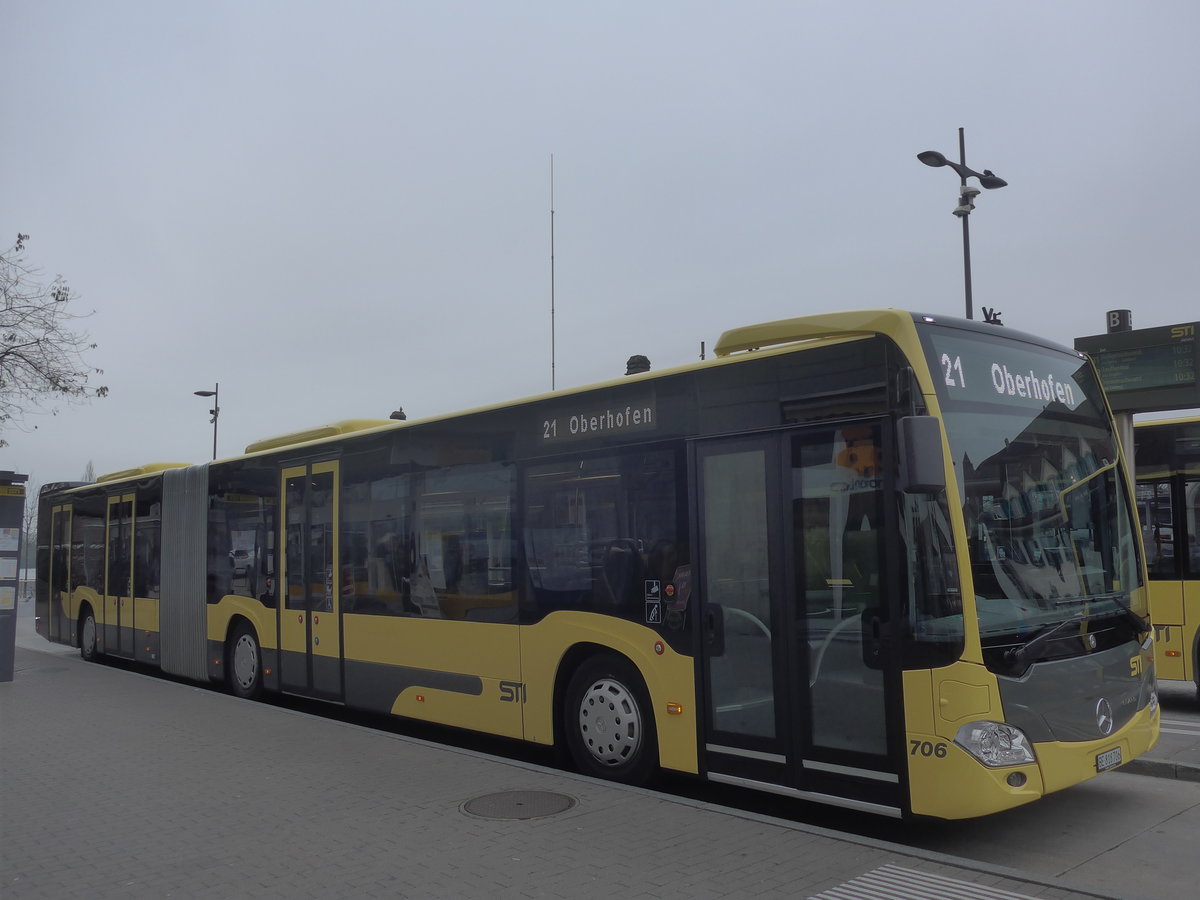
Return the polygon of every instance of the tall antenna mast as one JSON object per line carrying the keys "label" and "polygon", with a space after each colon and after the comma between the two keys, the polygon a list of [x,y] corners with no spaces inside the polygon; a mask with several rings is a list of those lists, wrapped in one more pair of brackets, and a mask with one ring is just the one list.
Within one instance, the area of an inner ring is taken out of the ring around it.
{"label": "tall antenna mast", "polygon": [[555,371],[556,366],[555,349],[555,267],[554,244],[554,188],[553,153],[550,157],[550,300],[551,336],[551,371],[552,391],[556,388]]}

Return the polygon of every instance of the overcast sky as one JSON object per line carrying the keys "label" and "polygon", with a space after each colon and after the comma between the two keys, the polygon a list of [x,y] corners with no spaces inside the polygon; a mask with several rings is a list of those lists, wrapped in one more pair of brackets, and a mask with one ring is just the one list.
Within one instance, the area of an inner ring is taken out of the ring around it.
{"label": "overcast sky", "polygon": [[98,474],[152,461],[204,461],[212,455],[207,402],[192,393],[220,382],[219,455],[234,455],[259,438],[351,417],[384,417],[401,404],[412,419],[543,392],[551,387],[550,158],[554,157],[556,357],[559,389],[620,375],[630,354],[645,353],[657,368],[693,360],[728,327],[833,310],[886,306],[962,316],[964,304],[956,175],[915,160],[927,148],[957,160],[957,128],[966,127],[967,165],[995,170],[1010,186],[981,194],[970,220],[975,306],[1002,310],[1004,324],[1071,344],[1076,336],[1104,332],[1106,310],[1131,308],[1136,329],[1200,319],[1194,277],[1198,233],[1193,165],[1200,157],[1200,5],[1195,0],[944,2],[502,2],[74,2],[6,0],[0,5],[0,242],[28,233],[27,261],[68,279],[99,348],[90,354],[112,396],[6,429],[0,467],[30,474],[33,483],[79,479],[90,460]]}

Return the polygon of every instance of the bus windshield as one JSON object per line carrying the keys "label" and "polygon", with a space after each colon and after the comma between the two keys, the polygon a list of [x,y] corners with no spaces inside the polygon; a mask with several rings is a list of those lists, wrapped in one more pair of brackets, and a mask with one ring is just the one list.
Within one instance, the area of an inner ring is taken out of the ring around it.
{"label": "bus windshield", "polygon": [[[1009,338],[931,325],[923,333],[933,369],[962,502],[983,648],[1009,650],[1027,645],[1031,638],[1070,620],[1080,619],[1075,641],[1047,642],[1042,657],[1081,652],[1084,646],[1078,637],[1086,619],[1115,618],[1133,624],[1128,612],[1145,618],[1147,609],[1133,519],[1113,434],[1092,368],[1075,354]],[[1069,638],[1073,630],[1066,626],[1060,633]]]}

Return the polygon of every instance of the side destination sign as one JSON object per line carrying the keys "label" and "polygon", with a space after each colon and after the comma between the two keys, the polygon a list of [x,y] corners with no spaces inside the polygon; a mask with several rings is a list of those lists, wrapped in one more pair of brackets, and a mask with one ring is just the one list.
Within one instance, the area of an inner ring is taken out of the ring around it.
{"label": "side destination sign", "polygon": [[552,443],[607,436],[615,436],[654,430],[657,426],[656,402],[652,394],[623,402],[599,403],[593,399],[582,399],[579,405],[548,413],[538,420],[538,431],[542,443]]}
{"label": "side destination sign", "polygon": [[947,330],[935,330],[930,333],[931,366],[937,391],[942,401],[1003,404],[1036,412],[1054,403],[1074,411],[1089,399],[1077,376],[1087,363],[1075,355],[1013,341],[993,341]]}

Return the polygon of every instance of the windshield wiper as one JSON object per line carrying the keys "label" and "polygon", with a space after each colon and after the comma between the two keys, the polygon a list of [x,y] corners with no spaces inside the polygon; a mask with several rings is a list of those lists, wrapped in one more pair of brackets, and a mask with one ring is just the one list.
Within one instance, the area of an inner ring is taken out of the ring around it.
{"label": "windshield wiper", "polygon": [[1036,656],[1047,643],[1069,629],[1072,625],[1077,625],[1085,619],[1085,615],[1081,612],[1068,619],[1061,622],[1056,625],[1050,626],[1037,633],[1029,640],[1020,646],[1012,647],[1005,651],[1004,658],[1006,662],[1025,668],[1027,658]]}
{"label": "windshield wiper", "polygon": [[1110,600],[1120,609],[1122,617],[1135,629],[1135,633],[1139,635],[1149,632],[1150,628],[1148,621],[1133,611],[1129,605],[1121,599],[1121,594],[1113,593],[1095,598],[1101,600]]}

